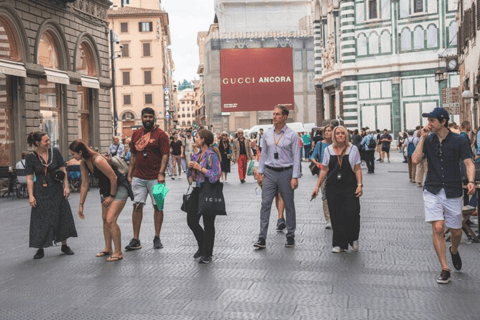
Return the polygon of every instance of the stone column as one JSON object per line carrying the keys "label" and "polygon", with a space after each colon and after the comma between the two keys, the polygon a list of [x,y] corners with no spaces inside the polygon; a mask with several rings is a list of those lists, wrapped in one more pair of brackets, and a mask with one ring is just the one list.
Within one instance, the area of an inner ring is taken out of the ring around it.
{"label": "stone column", "polygon": [[399,77],[393,77],[391,83],[392,81],[392,135],[395,140],[398,136],[398,132],[402,131],[401,116],[401,109],[402,111],[401,102],[401,94],[400,90],[401,78]]}
{"label": "stone column", "polygon": [[[320,19],[313,22],[314,34],[314,42],[315,76],[317,80],[321,77],[323,68],[322,61],[323,42],[322,37],[322,23]],[[323,93],[323,85],[319,83],[315,85],[316,97],[316,113],[317,125],[320,126],[325,118],[325,113]]]}

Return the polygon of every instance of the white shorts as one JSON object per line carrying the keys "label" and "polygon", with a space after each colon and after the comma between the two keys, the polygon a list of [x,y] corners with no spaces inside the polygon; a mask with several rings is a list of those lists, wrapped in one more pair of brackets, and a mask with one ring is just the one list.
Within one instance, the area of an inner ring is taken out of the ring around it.
{"label": "white shorts", "polygon": [[447,198],[444,189],[441,189],[438,194],[434,195],[426,190],[424,192],[425,221],[429,222],[445,220],[445,228],[462,229],[462,197],[454,198]]}

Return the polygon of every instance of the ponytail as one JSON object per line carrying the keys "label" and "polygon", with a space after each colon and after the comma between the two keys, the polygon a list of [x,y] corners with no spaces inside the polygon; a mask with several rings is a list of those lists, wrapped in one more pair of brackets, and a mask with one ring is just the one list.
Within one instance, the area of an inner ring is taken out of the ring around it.
{"label": "ponytail", "polygon": [[210,148],[217,154],[219,161],[220,162],[222,161],[222,157],[220,153],[218,148],[212,145]]}

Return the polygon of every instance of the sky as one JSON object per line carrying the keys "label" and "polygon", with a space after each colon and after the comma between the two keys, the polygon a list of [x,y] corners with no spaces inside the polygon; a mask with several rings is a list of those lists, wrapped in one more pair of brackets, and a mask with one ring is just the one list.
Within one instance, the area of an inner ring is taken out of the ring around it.
{"label": "sky", "polygon": [[175,67],[173,77],[176,83],[185,80],[192,81],[194,78],[198,79],[197,70],[199,62],[199,57],[197,41],[197,33],[200,31],[208,31],[209,27],[213,22],[214,18],[214,0],[162,0],[162,4],[169,16],[171,39],[170,50],[171,48]]}

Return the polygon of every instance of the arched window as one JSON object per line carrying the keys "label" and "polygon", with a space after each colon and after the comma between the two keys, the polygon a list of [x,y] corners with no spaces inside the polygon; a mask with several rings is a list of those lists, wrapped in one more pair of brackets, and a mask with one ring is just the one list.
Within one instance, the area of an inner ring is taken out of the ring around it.
{"label": "arched window", "polygon": [[419,49],[424,49],[425,47],[425,34],[424,30],[421,26],[417,26],[414,30],[414,49],[418,50]]}
{"label": "arched window", "polygon": [[17,61],[22,61],[22,53],[20,45],[19,37],[14,31],[9,22],[6,18],[0,16],[0,59],[3,59]]}
{"label": "arched window", "polygon": [[125,112],[122,116],[122,120],[134,120],[135,118],[134,114],[131,112]]}
{"label": "arched window", "polygon": [[370,55],[379,53],[379,38],[377,33],[376,32],[372,32],[370,35],[368,40],[369,44],[369,53]]}
{"label": "arched window", "polygon": [[[448,29],[448,47],[456,46],[458,42],[458,37],[456,36],[458,32],[458,25],[456,21],[453,21],[450,25]],[[463,28],[462,31],[463,33]]]}
{"label": "arched window", "polygon": [[357,52],[358,56],[363,56],[367,55],[367,42],[366,35],[362,33],[363,34],[359,34],[357,40]]}
{"label": "arched window", "polygon": [[190,118],[191,116],[189,112],[187,115],[187,118]]}
{"label": "arched window", "polygon": [[427,48],[437,48],[438,46],[438,30],[436,26],[432,24],[428,26],[427,31]]}
{"label": "arched window", "polygon": [[391,36],[389,31],[386,30],[382,32],[381,37],[381,52],[384,53],[390,53],[391,51]]}
{"label": "arched window", "polygon": [[187,121],[187,126],[191,126],[191,121]]}
{"label": "arched window", "polygon": [[411,32],[409,28],[404,28],[401,33],[401,51],[411,51],[412,49],[412,45]]}
{"label": "arched window", "polygon": [[183,122],[182,120],[181,125],[184,126],[186,125],[184,120]]}
{"label": "arched window", "polygon": [[50,31],[45,31],[40,39],[38,50],[37,59],[37,63],[47,68],[54,69],[59,69],[60,67],[59,58],[59,54],[57,49],[56,42],[53,35]]}
{"label": "arched window", "polygon": [[97,71],[94,56],[89,44],[83,41],[78,47],[76,55],[76,71],[83,75],[95,77],[97,76]]}

